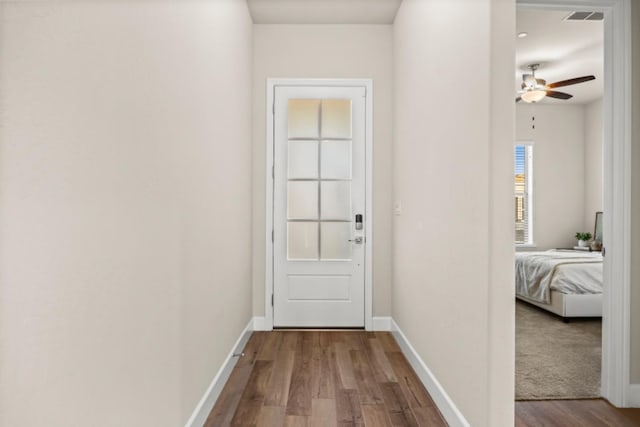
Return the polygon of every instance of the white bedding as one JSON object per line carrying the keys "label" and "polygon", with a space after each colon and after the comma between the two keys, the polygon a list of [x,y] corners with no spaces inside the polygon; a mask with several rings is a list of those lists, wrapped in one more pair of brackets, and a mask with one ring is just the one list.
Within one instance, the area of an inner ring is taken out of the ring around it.
{"label": "white bedding", "polygon": [[602,257],[600,253],[594,252],[579,252],[550,250],[545,252],[516,252],[515,274],[516,278],[516,293],[542,303],[549,304],[552,289],[566,294],[597,294],[602,293]]}

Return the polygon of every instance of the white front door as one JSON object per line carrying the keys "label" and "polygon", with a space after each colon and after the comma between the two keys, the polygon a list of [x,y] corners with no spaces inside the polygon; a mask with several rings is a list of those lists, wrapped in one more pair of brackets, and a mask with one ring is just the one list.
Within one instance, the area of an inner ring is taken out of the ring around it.
{"label": "white front door", "polygon": [[365,123],[366,87],[275,86],[274,95],[274,197],[273,212],[274,296],[274,327],[363,327],[365,323],[365,293],[364,288],[366,207],[365,198]]}

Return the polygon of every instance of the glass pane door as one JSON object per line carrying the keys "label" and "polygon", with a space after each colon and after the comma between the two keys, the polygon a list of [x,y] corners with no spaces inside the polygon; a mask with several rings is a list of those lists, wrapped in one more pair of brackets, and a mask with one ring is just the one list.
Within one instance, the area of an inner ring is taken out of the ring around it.
{"label": "glass pane door", "polygon": [[287,221],[287,260],[341,260],[348,261],[352,258],[350,238],[353,225],[352,198],[352,107],[350,99],[288,99],[288,113]]}

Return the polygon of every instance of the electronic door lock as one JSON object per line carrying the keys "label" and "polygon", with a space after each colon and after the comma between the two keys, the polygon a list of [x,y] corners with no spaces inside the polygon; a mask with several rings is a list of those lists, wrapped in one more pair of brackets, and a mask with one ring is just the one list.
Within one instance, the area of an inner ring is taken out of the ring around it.
{"label": "electronic door lock", "polygon": [[361,214],[356,214],[355,217],[355,229],[358,230],[362,230],[363,228],[363,215]]}

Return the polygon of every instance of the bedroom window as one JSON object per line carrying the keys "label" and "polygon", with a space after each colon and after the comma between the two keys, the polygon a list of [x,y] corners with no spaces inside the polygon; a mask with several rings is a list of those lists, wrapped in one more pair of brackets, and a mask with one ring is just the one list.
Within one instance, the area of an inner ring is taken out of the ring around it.
{"label": "bedroom window", "polygon": [[532,220],[532,172],[533,142],[516,142],[515,149],[515,172],[514,176],[515,198],[515,245],[533,245]]}

